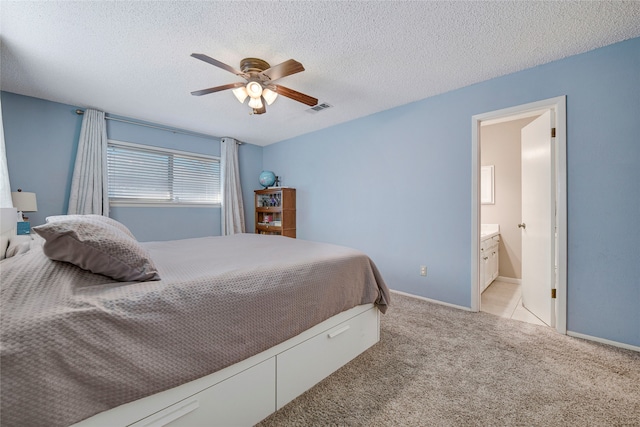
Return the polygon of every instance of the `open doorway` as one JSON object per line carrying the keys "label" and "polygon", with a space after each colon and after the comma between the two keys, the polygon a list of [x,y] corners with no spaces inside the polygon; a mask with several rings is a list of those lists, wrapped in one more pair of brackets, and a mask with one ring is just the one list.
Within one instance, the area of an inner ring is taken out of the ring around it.
{"label": "open doorway", "polygon": [[[472,310],[480,311],[482,303],[482,292],[496,277],[503,287],[510,287],[523,291],[521,297],[525,307],[546,323],[562,333],[566,333],[566,131],[565,96],[478,115],[472,117],[472,207]],[[483,162],[482,149],[483,130],[497,132],[510,126],[512,132],[522,130],[521,147],[510,146],[512,157],[516,152],[521,163],[514,166],[514,158],[502,158],[508,154],[503,153],[488,160],[491,149],[489,145]],[[505,174],[518,174],[523,178],[510,183],[510,190],[503,185],[495,185],[499,178],[504,185]],[[496,251],[504,251],[499,255],[503,265],[499,276]],[[483,178],[493,177],[491,185],[482,187]],[[511,200],[511,208],[505,209],[505,200]],[[541,155],[546,150],[546,160],[540,161]],[[524,193],[522,198],[516,189]]]}
{"label": "open doorway", "polygon": [[519,227],[524,221],[522,201],[523,189],[523,168],[522,131],[540,116],[540,112],[532,112],[529,117],[482,121],[480,143],[481,182],[480,213],[480,284],[481,288],[480,311],[503,317],[540,325],[549,325],[524,306],[522,293],[523,250],[522,245],[523,230]]}

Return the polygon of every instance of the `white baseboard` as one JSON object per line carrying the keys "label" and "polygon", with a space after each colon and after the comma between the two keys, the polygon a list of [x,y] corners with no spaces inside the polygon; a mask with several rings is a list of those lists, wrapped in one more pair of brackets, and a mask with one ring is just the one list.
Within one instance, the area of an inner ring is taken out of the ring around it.
{"label": "white baseboard", "polygon": [[522,283],[522,279],[513,278],[501,276],[498,276],[495,280],[501,281],[502,282],[511,283],[519,285],[523,284]]}
{"label": "white baseboard", "polygon": [[622,348],[638,352],[640,352],[640,347],[629,344],[619,342],[605,339],[588,335],[575,332],[571,331],[567,331],[567,335],[574,337],[606,344],[613,346]]}
{"label": "white baseboard", "polygon": [[391,289],[390,288],[390,292],[399,294],[405,296],[422,300],[442,305],[450,307],[467,311],[471,311],[470,307],[466,307],[448,303],[442,301],[431,299],[424,297],[395,290]]}

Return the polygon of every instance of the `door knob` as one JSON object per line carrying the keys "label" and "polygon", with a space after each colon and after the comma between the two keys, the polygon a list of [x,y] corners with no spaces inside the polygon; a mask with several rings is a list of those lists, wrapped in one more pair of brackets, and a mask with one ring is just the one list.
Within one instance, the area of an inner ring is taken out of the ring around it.
{"label": "door knob", "polygon": [[518,227],[524,229],[526,229],[526,224],[524,223],[520,223],[522,224],[518,224]]}

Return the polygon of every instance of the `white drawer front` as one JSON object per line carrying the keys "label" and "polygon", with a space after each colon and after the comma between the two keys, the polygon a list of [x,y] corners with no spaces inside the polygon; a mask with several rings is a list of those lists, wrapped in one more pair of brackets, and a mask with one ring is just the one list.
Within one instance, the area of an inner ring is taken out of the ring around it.
{"label": "white drawer front", "polygon": [[277,409],[279,409],[351,360],[378,341],[378,311],[375,307],[361,314],[319,334],[312,338],[282,353],[277,356]]}
{"label": "white drawer front", "polygon": [[173,427],[226,426],[252,426],[275,411],[275,356],[267,360],[169,407],[134,424],[135,427],[159,427],[168,426]]}

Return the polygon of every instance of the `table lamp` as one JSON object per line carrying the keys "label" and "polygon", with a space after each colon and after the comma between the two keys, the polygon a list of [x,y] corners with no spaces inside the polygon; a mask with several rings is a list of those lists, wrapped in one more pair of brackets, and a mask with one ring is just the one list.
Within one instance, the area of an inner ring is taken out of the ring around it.
{"label": "table lamp", "polygon": [[20,220],[25,222],[28,221],[28,217],[24,217],[23,212],[37,212],[37,205],[36,194],[31,192],[23,192],[21,188],[16,192],[12,192],[12,201],[14,206],[18,211],[18,217]]}

